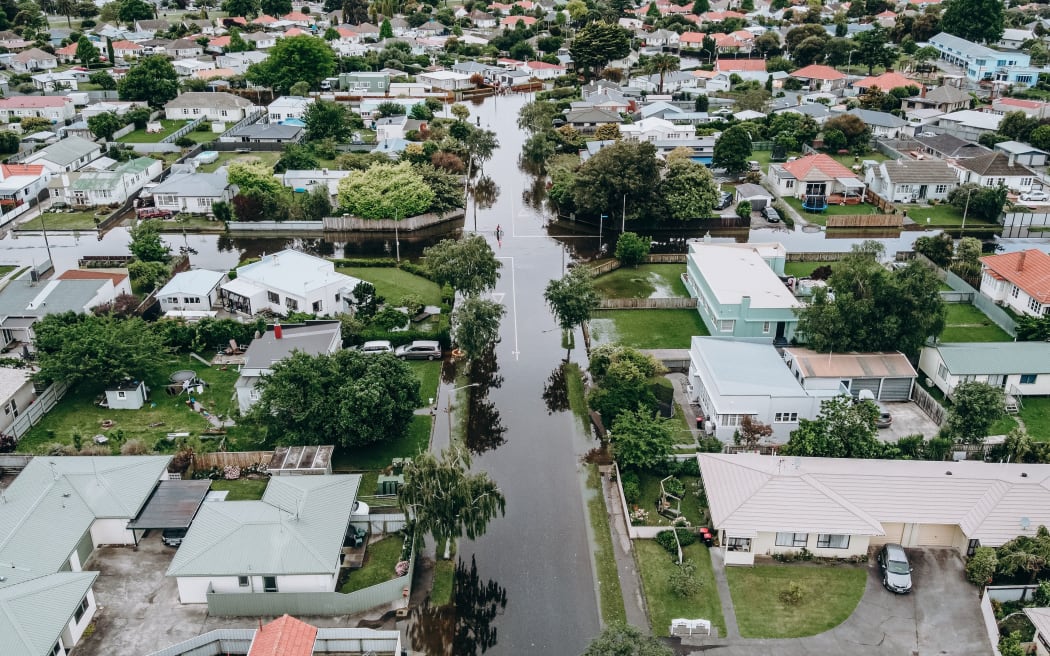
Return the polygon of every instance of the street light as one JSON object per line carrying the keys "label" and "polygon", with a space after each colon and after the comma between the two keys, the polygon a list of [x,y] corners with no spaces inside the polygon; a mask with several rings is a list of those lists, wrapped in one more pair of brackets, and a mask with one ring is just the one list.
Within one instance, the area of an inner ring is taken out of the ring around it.
{"label": "street light", "polygon": [[447,391],[447,406],[446,410],[448,418],[449,439],[451,443],[452,435],[452,425],[451,421],[452,401],[452,393],[468,388],[480,386],[480,383],[473,383],[457,387]]}
{"label": "street light", "polygon": [[851,73],[851,60],[852,54],[857,50],[850,50],[848,54],[847,70],[847,74]]}
{"label": "street light", "polygon": [[602,236],[604,219],[609,217],[605,214],[601,214],[600,217],[599,239],[599,243],[600,247],[602,243]]}

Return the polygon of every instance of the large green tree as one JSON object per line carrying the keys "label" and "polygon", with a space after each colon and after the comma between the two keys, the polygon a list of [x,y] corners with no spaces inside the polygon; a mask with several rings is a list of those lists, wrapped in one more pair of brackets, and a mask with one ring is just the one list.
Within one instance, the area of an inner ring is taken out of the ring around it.
{"label": "large green tree", "polygon": [[266,426],[272,441],[289,444],[314,444],[335,442],[344,447],[356,447],[399,439],[406,434],[419,401],[419,382],[408,364],[389,354],[364,354],[350,349],[330,354],[310,355],[299,352],[274,364],[271,373],[259,379],[259,401],[251,409],[251,417]]}
{"label": "large green tree", "polygon": [[578,30],[572,42],[570,50],[577,68],[594,73],[599,72],[611,61],[625,57],[630,51],[630,32],[619,25],[602,22],[593,22]]}
{"label": "large green tree", "polygon": [[499,276],[499,270],[502,265],[483,236],[475,234],[461,239],[445,239],[424,250],[425,266],[435,281],[442,285],[447,284],[457,291],[468,296],[476,295],[494,288]]}
{"label": "large green tree", "polygon": [[438,542],[445,541],[444,558],[449,559],[451,540],[461,537],[475,539],[485,533],[489,520],[505,514],[506,498],[495,482],[484,472],[470,473],[470,453],[463,447],[454,444],[442,452],[440,459],[431,453],[424,452],[414,457],[403,470],[404,483],[398,498],[399,505],[406,514],[414,519],[417,530],[429,534]]}
{"label": "large green tree", "polygon": [[77,47],[75,55],[76,59],[84,66],[89,66],[99,61],[100,55],[98,50],[86,36],[81,36],[77,42]]}
{"label": "large green tree", "polygon": [[[616,622],[607,626],[588,646],[582,656],[673,656],[675,652],[655,637],[643,634],[639,629],[621,622]],[[706,0],[698,0],[698,5],[701,1],[706,4]]]}
{"label": "large green tree", "polygon": [[334,52],[323,39],[306,35],[299,35],[278,40],[277,45],[269,50],[269,56],[263,61],[250,65],[245,77],[252,83],[269,87],[283,94],[288,94],[292,85],[300,81],[308,82],[311,88],[318,88],[324,79],[334,74],[336,70],[336,60]]}
{"label": "large green tree", "polygon": [[500,321],[506,313],[504,306],[495,301],[483,299],[477,296],[469,296],[457,304],[452,316],[453,340],[461,348],[466,351],[468,359],[472,362],[484,356],[499,336]]}
{"label": "large green tree", "polygon": [[673,452],[675,445],[675,435],[669,422],[645,407],[634,410],[626,410],[619,413],[611,427],[611,439],[613,455],[621,467],[636,469],[650,469],[666,462]]}
{"label": "large green tree", "polygon": [[593,275],[586,266],[577,266],[570,270],[560,279],[551,280],[546,287],[544,297],[562,330],[570,330],[588,320],[599,305],[600,298],[594,286]]}
{"label": "large green tree", "polygon": [[524,104],[519,111],[517,122],[519,129],[535,133],[547,132],[554,130],[553,120],[560,115],[558,108],[554,103],[541,100],[537,100]]}
{"label": "large green tree", "polygon": [[657,54],[650,57],[647,63],[647,69],[651,75],[659,75],[658,93],[663,94],[664,83],[666,74],[678,71],[680,62],[679,57],[675,55],[667,54]]}
{"label": "large green tree", "polygon": [[882,445],[877,436],[877,422],[880,412],[878,406],[872,401],[856,402],[845,395],[822,401],[820,412],[815,420],[800,419],[798,428],[792,432],[789,441],[779,450],[783,455],[817,457],[852,458],[878,458],[882,452]]}
{"label": "large green tree", "polygon": [[1008,188],[1001,184],[993,187],[983,186],[973,183],[966,183],[955,188],[949,193],[947,201],[966,216],[972,216],[984,221],[990,222],[997,221],[1007,202]]}
{"label": "large green tree", "polygon": [[364,127],[362,119],[351,111],[346,105],[337,102],[318,99],[308,107],[304,115],[303,119],[306,124],[306,136],[309,141],[319,141],[330,137],[341,144],[349,141],[354,130],[358,130]]}
{"label": "large green tree", "polygon": [[365,171],[353,171],[338,183],[339,205],[344,211],[356,216],[368,219],[401,219],[422,214],[428,210],[435,196],[423,177],[407,161],[396,164],[374,164]]}
{"label": "large green tree", "polygon": [[232,17],[244,17],[249,18],[257,16],[260,10],[260,4],[259,0],[225,0],[222,4],[222,10]]}
{"label": "large green tree", "polygon": [[632,220],[642,216],[657,204],[657,192],[660,181],[660,163],[656,156],[655,146],[648,142],[621,141],[604,147],[580,167],[575,177],[573,199],[579,212],[594,219],[603,214],[609,215],[620,214],[626,204],[626,220]]}
{"label": "large green tree", "polygon": [[752,137],[745,128],[738,126],[732,126],[722,132],[715,144],[712,162],[713,168],[724,168],[728,172],[732,174],[743,172],[748,168],[748,162],[752,152]]}
{"label": "large green tree", "polygon": [[280,17],[291,13],[292,9],[292,4],[291,0],[261,0],[260,5],[260,10],[265,14],[276,17]]}
{"label": "large green tree", "polygon": [[679,159],[669,163],[663,180],[660,185],[660,194],[667,206],[669,217],[679,220],[690,220],[710,216],[718,200],[717,186],[709,169],[703,165],[687,160]]}
{"label": "large green tree", "polygon": [[129,378],[140,380],[156,371],[165,358],[165,348],[160,334],[140,318],[120,319],[110,316],[78,315],[67,313],[47,315],[34,326],[36,347],[40,369],[38,375],[42,380],[60,382],[95,391]]}
{"label": "large green tree", "polygon": [[1004,3],[999,0],[947,0],[941,20],[941,29],[946,32],[977,43],[993,43],[999,40],[1004,32]]}
{"label": "large green tree", "polygon": [[163,241],[160,234],[160,220],[148,220],[138,223],[129,230],[130,238],[129,249],[136,258],[145,262],[163,262],[167,260],[170,254],[170,249]]}
{"label": "large green tree", "polygon": [[868,66],[868,75],[873,75],[873,70],[876,66],[889,68],[897,59],[897,49],[890,44],[889,35],[885,29],[877,24],[873,29],[858,33],[854,38],[856,49],[853,60]]}
{"label": "large green tree", "polygon": [[124,121],[113,112],[102,112],[89,117],[87,123],[89,130],[97,137],[104,139],[108,141],[112,140],[114,133],[125,125]]}
{"label": "large green tree", "polygon": [[1005,413],[1005,398],[1002,389],[984,382],[972,381],[956,385],[951,394],[951,404],[944,429],[949,435],[958,441],[969,443],[981,443],[987,437],[992,426]]}
{"label": "large green tree", "polygon": [[154,18],[155,10],[154,6],[142,0],[119,0],[118,17],[121,22],[130,24],[140,20],[148,20]]}
{"label": "large green tree", "polygon": [[118,82],[117,89],[122,100],[128,100],[147,101],[151,107],[161,107],[178,95],[178,75],[170,61],[162,55],[153,55],[144,58],[131,68],[125,76]]}

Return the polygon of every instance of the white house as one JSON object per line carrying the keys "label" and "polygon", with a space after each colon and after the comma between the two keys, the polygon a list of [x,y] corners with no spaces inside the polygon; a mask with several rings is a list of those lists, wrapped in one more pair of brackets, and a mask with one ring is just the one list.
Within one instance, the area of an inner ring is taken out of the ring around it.
{"label": "white house", "polygon": [[854,172],[826,154],[810,154],[790,162],[770,165],[769,176],[778,195],[803,199],[809,196],[825,197],[830,203],[830,196],[835,195],[841,197],[846,195],[857,196],[863,191],[865,185]]}
{"label": "white house", "polygon": [[186,77],[193,76],[202,71],[207,71],[217,69],[216,62],[212,60],[204,61],[194,58],[173,60],[172,64],[178,75]]}
{"label": "white house", "polygon": [[331,197],[337,194],[339,181],[348,176],[350,171],[331,169],[320,169],[318,170],[289,170],[281,174],[276,174],[284,186],[288,187],[297,192],[303,192],[311,190],[316,187],[325,187]]}
{"label": "white house", "polygon": [[196,313],[212,313],[212,308],[219,305],[219,287],[226,279],[226,273],[202,269],[194,269],[176,274],[157,294],[161,304],[161,309],[169,316],[187,316],[187,312],[194,316],[202,316]]}
{"label": "white house", "polygon": [[[216,63],[217,67],[232,70],[236,74],[243,75],[251,64],[263,61],[269,56],[266,53],[257,51],[247,51],[238,53],[227,53],[216,57]],[[243,35],[246,37],[251,35]]]}
{"label": "white house", "polygon": [[1030,169],[1018,162],[1016,156],[997,151],[988,154],[966,159],[958,160],[953,164],[958,172],[959,183],[968,183],[972,182],[982,186],[993,186],[1004,185],[1013,192],[1025,192],[1031,190],[1038,178],[1037,174]]}
{"label": "white house", "polygon": [[418,81],[422,83],[431,89],[446,91],[455,91],[473,88],[474,84],[470,80],[469,75],[448,70],[440,70],[431,72],[421,73],[416,76]]}
{"label": "white house", "polygon": [[133,194],[158,176],[163,171],[163,161],[144,157],[139,157],[119,164],[111,170],[99,171],[85,171],[65,189],[66,201],[79,207],[122,204]]}
{"label": "white house", "polygon": [[1009,396],[1050,395],[1050,358],[1046,358],[1047,348],[1046,342],[993,342],[989,343],[942,343],[924,347],[920,355],[919,367],[925,374],[945,395],[950,395],[958,384],[971,381],[985,382],[1001,389]]}
{"label": "white house", "polygon": [[298,96],[283,96],[273,101],[267,108],[267,114],[269,122],[274,123],[279,123],[288,119],[295,119],[302,120],[308,108],[315,102],[315,98],[311,97],[307,98]]}
{"label": "white house", "polygon": [[53,123],[58,123],[73,119],[76,113],[73,99],[67,96],[16,96],[8,98],[0,98],[0,120],[10,122],[12,118],[38,117],[46,119]]}
{"label": "white house", "polygon": [[[899,160],[888,160],[867,168],[865,175],[865,182],[872,191],[881,197],[895,203],[912,203],[935,200],[944,201],[952,190],[958,186],[958,180],[955,172],[944,160],[913,160],[906,157]],[[912,219],[921,220],[920,212]]]}
{"label": "white house", "polygon": [[174,173],[150,190],[157,208],[177,213],[210,214],[215,203],[231,201],[237,190],[229,184],[225,167],[213,172],[192,172]]}
{"label": "white house", "polygon": [[251,101],[225,92],[186,92],[164,105],[166,119],[194,119],[202,117],[212,121],[235,122],[245,118],[254,108]]}
{"label": "white house", "polygon": [[75,171],[101,156],[101,146],[93,141],[75,136],[70,136],[37,151],[25,158],[24,163],[29,164],[40,164],[52,174]]}
{"label": "white house", "polygon": [[102,113],[111,113],[122,116],[132,109],[139,106],[146,107],[146,103],[127,101],[103,101],[86,106],[81,112],[81,118],[85,120]]}
{"label": "white house", "polygon": [[621,124],[619,128],[621,136],[624,140],[653,142],[662,141],[682,141],[695,139],[696,131],[692,125],[677,125],[666,119],[654,117],[642,119],[636,122]]}
{"label": "white house", "polygon": [[538,60],[524,62],[518,69],[540,80],[551,80],[566,74],[566,67],[559,64],[552,64]]}
{"label": "white house", "polygon": [[51,175],[42,164],[0,164],[0,210],[5,214],[16,207],[20,206],[36,198],[46,187]]}
{"label": "white house", "polygon": [[946,133],[967,140],[977,142],[982,134],[997,131],[1003,116],[992,113],[966,109],[941,115],[937,118],[935,126],[929,129],[939,134]]}
{"label": "white house", "polygon": [[48,72],[36,74],[32,76],[33,83],[36,88],[45,92],[74,91],[78,91],[78,76],[73,71],[63,71],[61,72]]}
{"label": "white house", "polygon": [[36,398],[35,387],[32,380],[34,369],[28,368],[18,368],[2,367],[0,371],[0,407],[4,411],[0,416],[0,433],[7,433],[12,424],[32,403]]}
{"label": "white house", "polygon": [[917,373],[905,356],[898,352],[844,353],[820,353],[803,348],[792,347],[783,349],[784,360],[790,371],[805,389],[828,389],[843,385],[853,397],[857,398],[862,390],[870,391],[876,400],[908,402]]}
{"label": "white house", "polygon": [[11,58],[10,63],[12,70],[22,73],[27,73],[35,71],[45,71],[57,68],[58,64],[57,58],[53,55],[38,48],[33,47],[18,53]]}
{"label": "white house", "polygon": [[789,458],[751,454],[702,454],[697,456],[714,526],[728,565],[753,565],[755,557],[797,552],[805,548],[817,557],[842,558],[867,555],[869,547],[895,542],[907,547],[951,547],[968,556],[978,546],[998,547],[1019,535],[1034,536],[1039,526],[1050,524],[1050,465],[985,463],[971,460],[955,462],[819,458]]}
{"label": "white house", "polygon": [[1035,628],[1035,632],[1032,640],[1035,644],[1035,652],[1036,656],[1050,656],[1050,608],[1043,607],[1035,608],[1030,607],[1023,609],[1026,616]]}
{"label": "white house", "polygon": [[691,342],[687,394],[691,401],[699,405],[706,431],[724,442],[732,443],[734,434],[746,416],[773,427],[773,441],[786,442],[792,431],[798,428],[799,419],[814,419],[819,412],[821,400],[848,393],[839,381],[830,381],[822,388],[815,385],[807,390],[793,375],[773,344],[730,338],[694,336]]}
{"label": "white house", "polygon": [[350,295],[360,280],[335,271],[333,262],[290,249],[263,256],[259,261],[239,267],[236,278],[222,285],[221,295],[224,307],[232,312],[253,315],[265,309],[280,315],[285,315],[290,312],[307,312],[321,316],[329,316],[343,312]]}
{"label": "white house", "polygon": [[253,340],[244,355],[244,363],[240,371],[240,376],[235,384],[235,388],[241,412],[247,412],[259,399],[258,383],[261,377],[272,373],[273,364],[289,357],[294,352],[301,352],[311,355],[331,354],[341,349],[342,341],[340,321],[309,321],[304,324],[282,326],[278,324],[270,327],[264,335]]}
{"label": "white house", "polygon": [[873,136],[888,139],[894,139],[904,135],[910,135],[911,133],[908,121],[892,114],[884,112],[855,108],[844,113],[858,117],[867,125]]}
{"label": "white house", "polygon": [[1046,166],[1048,158],[1050,154],[1046,151],[1036,148],[1026,143],[1011,140],[997,143],[993,146],[994,150],[1002,152],[1013,159],[1016,163],[1024,166],[1037,167]]}
{"label": "white house", "polygon": [[404,115],[397,115],[378,119],[375,123],[376,138],[377,142],[381,142],[396,139],[404,139],[405,136],[408,118]]}
{"label": "white house", "polygon": [[1006,306],[1018,314],[1025,314],[1037,317],[1050,314],[1050,256],[1036,248],[1027,250],[981,257],[982,271],[980,292],[997,303]]}

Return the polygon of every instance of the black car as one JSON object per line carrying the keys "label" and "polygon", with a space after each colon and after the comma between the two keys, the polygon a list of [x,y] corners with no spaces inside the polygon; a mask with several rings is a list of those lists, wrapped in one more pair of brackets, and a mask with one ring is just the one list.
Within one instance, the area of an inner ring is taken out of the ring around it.
{"label": "black car", "polygon": [[172,547],[176,547],[180,546],[187,532],[187,529],[164,529],[162,533],[162,542],[166,545]]}
{"label": "black car", "polygon": [[768,222],[777,223],[781,221],[781,217],[776,209],[770,205],[766,205],[761,212]]}
{"label": "black car", "polygon": [[733,194],[726,192],[727,193],[722,193],[716,206],[715,209],[722,210],[727,208],[731,206],[733,201]]}

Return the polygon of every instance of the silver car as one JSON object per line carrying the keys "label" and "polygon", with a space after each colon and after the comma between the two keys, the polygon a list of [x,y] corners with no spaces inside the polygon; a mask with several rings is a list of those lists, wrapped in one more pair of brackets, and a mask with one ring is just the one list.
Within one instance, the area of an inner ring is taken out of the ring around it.
{"label": "silver car", "polygon": [[392,353],[394,350],[390,341],[385,340],[367,341],[360,347],[359,351],[365,354],[388,353]]}
{"label": "silver car", "polygon": [[911,574],[913,570],[909,563],[904,549],[898,544],[885,544],[879,552],[877,558],[883,574],[883,584],[889,591],[900,594],[904,594],[910,592],[912,588]]}
{"label": "silver car", "polygon": [[400,358],[407,359],[419,359],[434,360],[442,357],[442,349],[439,341],[425,340],[419,340],[399,347],[395,351],[395,355]]}

